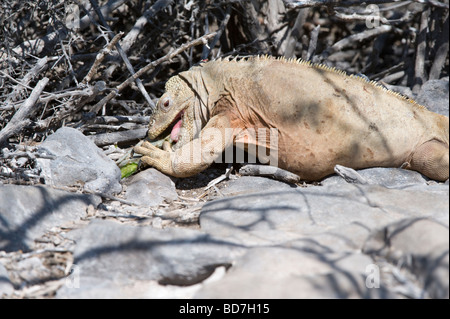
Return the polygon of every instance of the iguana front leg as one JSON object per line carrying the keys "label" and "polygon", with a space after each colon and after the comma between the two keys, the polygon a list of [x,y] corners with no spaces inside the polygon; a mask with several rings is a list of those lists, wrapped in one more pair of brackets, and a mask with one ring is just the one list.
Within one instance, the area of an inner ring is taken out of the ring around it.
{"label": "iguana front leg", "polygon": [[202,130],[200,136],[173,152],[162,150],[145,141],[142,146],[137,146],[133,149],[137,152],[144,155],[141,160],[148,165],[152,166],[164,173],[176,177],[187,177],[192,176],[202,171],[212,164],[222,153],[226,147],[232,143],[233,133],[230,128],[230,120],[224,115],[216,115],[209,120],[207,124]]}

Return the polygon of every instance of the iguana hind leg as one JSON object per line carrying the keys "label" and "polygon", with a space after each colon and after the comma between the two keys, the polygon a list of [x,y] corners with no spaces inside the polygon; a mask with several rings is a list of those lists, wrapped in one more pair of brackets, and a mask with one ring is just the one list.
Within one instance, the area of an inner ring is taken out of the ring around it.
{"label": "iguana hind leg", "polygon": [[434,139],[424,143],[417,148],[412,155],[411,159],[407,168],[417,171],[432,179],[439,181],[446,181],[449,177],[449,146],[440,141]]}

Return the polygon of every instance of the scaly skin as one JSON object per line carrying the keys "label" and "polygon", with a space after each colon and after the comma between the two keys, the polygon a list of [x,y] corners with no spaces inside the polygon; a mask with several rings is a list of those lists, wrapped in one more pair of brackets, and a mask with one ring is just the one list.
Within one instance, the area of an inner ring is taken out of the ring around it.
{"label": "scaly skin", "polygon": [[142,161],[172,176],[181,177],[192,176],[205,169],[220,156],[226,147],[244,142],[270,148],[270,143],[261,136],[249,137],[245,130],[276,129],[278,133],[278,145],[271,145],[274,150],[276,146],[278,166],[299,175],[305,180],[315,181],[333,173],[334,166],[338,164],[355,169],[374,167],[402,167],[418,171],[432,179],[446,181],[449,175],[449,118],[432,112],[415,102],[372,82],[320,65],[312,65],[307,62],[266,57],[254,57],[237,61],[220,60],[204,63],[174,77],[167,82],[166,91],[159,101],[149,127],[149,138],[155,138],[175,120],[184,109],[182,130],[173,152],[159,149],[146,142],[135,151],[144,155]]}

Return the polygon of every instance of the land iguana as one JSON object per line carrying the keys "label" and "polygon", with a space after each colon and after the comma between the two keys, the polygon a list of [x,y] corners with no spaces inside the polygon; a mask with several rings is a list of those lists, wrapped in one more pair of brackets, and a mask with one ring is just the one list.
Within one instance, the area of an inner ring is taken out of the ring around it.
{"label": "land iguana", "polygon": [[[199,173],[220,157],[223,151],[234,144],[255,145],[271,150],[276,149],[278,167],[299,175],[303,180],[316,181],[334,173],[334,165],[341,165],[355,169],[374,167],[401,167],[417,171],[434,180],[443,181],[449,179],[449,118],[432,112],[416,102],[373,81],[322,65],[317,65],[300,60],[258,56],[231,60],[219,60],[202,63],[169,79],[150,121],[148,135],[149,139],[155,139],[172,125],[171,137],[176,143],[173,148],[159,149],[147,141],[135,147],[135,151],[144,155],[141,161],[169,175],[177,177],[187,177]],[[269,132],[277,132],[277,143],[271,143],[266,134],[245,134],[250,129],[254,132],[265,129]],[[195,158],[194,150],[200,151],[200,157]]]}

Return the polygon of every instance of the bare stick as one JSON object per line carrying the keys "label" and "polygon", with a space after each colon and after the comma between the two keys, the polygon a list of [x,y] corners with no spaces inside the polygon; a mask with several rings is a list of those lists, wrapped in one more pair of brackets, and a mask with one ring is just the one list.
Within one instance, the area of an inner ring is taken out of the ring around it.
{"label": "bare stick", "polygon": [[216,35],[209,46],[209,47],[204,46],[206,48],[203,53],[202,55],[202,59],[207,59],[212,48],[214,48],[217,42],[220,38],[227,25],[231,15],[231,7],[229,4],[227,8],[226,14],[222,22]]}
{"label": "bare stick", "polygon": [[89,83],[92,78],[93,77],[104,58],[110,53],[113,47],[119,40],[123,35],[125,33],[121,32],[120,32],[113,38],[107,46],[98,53],[94,62],[91,68],[88,73],[84,78],[81,83],[85,84]]}
{"label": "bare stick", "polygon": [[[59,39],[63,40],[67,37],[68,33],[68,29],[64,26],[59,29],[48,34],[40,38],[32,40],[28,40],[19,45],[11,50],[18,55],[25,55],[32,52],[35,55],[39,55],[46,47],[49,48],[55,45]],[[126,0],[111,0],[100,9],[103,15],[107,15],[128,1]],[[79,20],[80,31],[88,28],[91,24],[90,17],[87,15]],[[0,55],[0,63],[5,59]]]}
{"label": "bare stick", "polygon": [[69,96],[75,99],[66,103],[66,107],[62,110],[57,112],[54,117],[47,117],[46,119],[37,121],[35,126],[40,129],[43,129],[49,126],[52,121],[57,122],[62,120],[73,114],[77,113],[86,103],[90,103],[99,93],[105,90],[105,81],[97,81],[94,86],[89,86],[81,91],[77,90],[68,91],[61,93],[53,93],[39,99],[42,101],[48,102],[52,100]]}
{"label": "bare stick", "polygon": [[143,128],[141,129],[129,130],[125,131],[106,133],[93,135],[88,137],[98,146],[102,146],[119,143],[130,142],[145,138],[147,134],[148,128]]}
{"label": "bare stick", "polygon": [[[95,11],[101,23],[109,32],[109,34],[113,34],[112,30],[106,22],[96,0],[89,0]],[[135,74],[134,69],[124,51],[119,43],[116,43],[115,46],[126,66],[131,75]],[[140,79],[136,78],[135,81],[141,93],[144,97],[147,102],[152,109],[155,109],[155,105],[148,94],[145,88]]]}
{"label": "bare stick", "polygon": [[349,183],[360,184],[367,184],[367,180],[363,177],[355,170],[351,168],[345,167],[340,165],[336,165],[334,168],[335,173],[342,177],[345,181]]}
{"label": "bare stick", "polygon": [[[120,45],[125,53],[127,53],[136,40],[138,36],[142,33],[144,28],[158,12],[164,9],[174,2],[172,0],[159,0],[154,4],[147,10],[143,14],[135,23],[134,25],[128,33],[123,39],[120,43]],[[148,96],[147,91],[143,90],[146,93],[143,93],[145,98],[152,109],[156,108],[152,100]],[[112,74],[118,66],[118,64],[114,64],[109,67],[107,73]]]}
{"label": "bare stick", "polygon": [[22,128],[31,123],[31,120],[28,118],[32,112],[33,108],[37,101],[40,95],[49,81],[48,77],[44,77],[43,79],[38,82],[36,86],[33,90],[28,98],[14,115],[10,121],[0,132],[0,145],[2,145],[10,136],[19,132]]}
{"label": "bare stick", "polygon": [[310,60],[314,55],[316,50],[318,37],[319,35],[320,29],[320,25],[317,25],[311,32],[311,36],[308,49],[307,54],[306,60]]}
{"label": "bare stick", "polygon": [[301,178],[297,175],[293,173],[277,167],[266,165],[246,164],[239,169],[239,174],[246,176],[264,176],[268,177],[288,183],[296,183],[300,182]]}
{"label": "bare stick", "polygon": [[148,64],[126,80],[119,85],[105,97],[91,108],[91,112],[96,113],[107,103],[112,99],[117,96],[118,93],[131,84],[134,80],[160,64],[171,59],[191,47],[201,44],[206,44],[207,40],[215,36],[218,32],[214,32],[203,36],[183,45],[176,49],[170,52],[163,57],[159,59]]}
{"label": "bare stick", "polygon": [[421,87],[426,80],[425,62],[427,45],[427,41],[428,19],[430,14],[430,10],[428,9],[422,12],[421,19],[421,23],[417,41],[416,57],[415,66],[415,79],[413,89],[412,89],[414,94],[418,93]]}
{"label": "bare stick", "polygon": [[390,32],[394,28],[389,25],[383,25],[373,29],[369,29],[363,32],[351,35],[337,42],[332,46],[323,52],[320,57],[322,60],[328,58],[328,56],[336,52],[341,51],[345,48],[351,45],[355,42],[359,42],[382,34]]}
{"label": "bare stick", "polygon": [[439,79],[443,67],[444,67],[445,63],[449,50],[449,14],[447,14],[443,28],[442,36],[440,35],[441,40],[438,44],[438,46],[435,57],[430,72],[429,79]]}
{"label": "bare stick", "polygon": [[8,96],[8,97],[5,102],[5,106],[6,110],[9,107],[10,103],[19,99],[19,96],[24,90],[28,85],[32,79],[36,77],[43,69],[47,63],[48,59],[49,58],[46,57],[39,59],[34,67],[23,77],[22,81],[15,86],[13,90]]}
{"label": "bare stick", "polygon": [[124,51],[127,52],[135,41],[140,33],[141,33],[143,28],[150,20],[154,16],[159,12],[171,4],[174,0],[159,0],[154,4],[147,10],[144,13],[136,22],[124,39],[121,41],[121,45]]}

